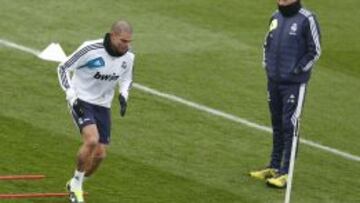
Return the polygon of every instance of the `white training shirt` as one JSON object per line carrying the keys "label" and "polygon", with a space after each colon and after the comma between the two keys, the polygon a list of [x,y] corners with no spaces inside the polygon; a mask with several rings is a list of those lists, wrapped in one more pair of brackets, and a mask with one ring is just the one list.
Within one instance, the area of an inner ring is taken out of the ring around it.
{"label": "white training shirt", "polygon": [[[89,103],[105,107],[110,108],[114,93],[115,86],[119,84],[119,91],[125,98],[127,100],[132,81],[134,59],[135,55],[129,51],[120,57],[115,57],[108,54],[103,44],[103,39],[84,42],[74,53],[69,56],[67,60],[58,66],[58,75],[60,84],[63,90],[66,91],[70,88],[74,90],[78,98]],[[70,77],[70,72],[73,72],[72,77]]]}

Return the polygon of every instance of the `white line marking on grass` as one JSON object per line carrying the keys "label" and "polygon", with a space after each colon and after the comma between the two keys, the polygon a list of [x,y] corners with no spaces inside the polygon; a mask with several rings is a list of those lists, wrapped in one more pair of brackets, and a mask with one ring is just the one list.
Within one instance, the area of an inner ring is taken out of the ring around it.
{"label": "white line marking on grass", "polygon": [[[171,94],[164,93],[159,91],[142,85],[134,82],[133,86],[137,89],[144,92],[163,98],[167,99],[174,102],[180,103],[192,108],[209,113],[210,114],[218,116],[241,124],[255,129],[269,133],[272,133],[272,129],[269,127],[257,124],[240,117],[217,110],[203,105],[192,102]],[[300,139],[300,142],[304,144],[333,154],[342,157],[346,159],[355,161],[360,162],[360,157],[349,153],[338,150],[337,149],[322,145],[312,141],[303,139]],[[17,44],[4,39],[0,39],[0,44],[32,54],[36,56],[40,53],[40,51]]]}
{"label": "white line marking on grass", "polygon": [[134,89],[135,88],[153,95],[168,99],[169,100],[186,105],[187,106],[197,109],[201,111],[204,111],[210,114],[211,114],[242,124],[259,130],[271,133],[272,129],[268,127],[256,124],[245,119],[229,114],[223,112],[212,108],[183,99],[174,95],[163,93],[145,86],[135,83],[133,85]]}
{"label": "white line marking on grass", "polygon": [[0,40],[0,44],[1,44],[8,47],[16,49],[32,54],[36,56],[38,56],[39,53],[40,55],[40,51],[30,48],[20,45],[17,44],[7,40],[1,39]]}
{"label": "white line marking on grass", "polygon": [[[257,124],[240,117],[217,110],[206,106],[189,101],[174,95],[163,93],[145,86],[135,83],[133,85],[135,88],[153,95],[167,99],[175,102],[180,103],[198,110],[206,112],[210,114],[218,116],[247,126],[262,131],[269,133],[272,133],[272,129],[269,127]],[[310,140],[300,139],[300,142],[306,145],[323,150],[350,160],[352,160],[360,162],[360,157],[355,155],[350,154],[333,148],[319,144]]]}

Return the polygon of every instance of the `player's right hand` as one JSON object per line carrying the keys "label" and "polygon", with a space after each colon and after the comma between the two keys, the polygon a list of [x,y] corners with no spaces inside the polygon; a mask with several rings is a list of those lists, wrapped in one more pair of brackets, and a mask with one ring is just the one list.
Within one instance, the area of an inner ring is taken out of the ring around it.
{"label": "player's right hand", "polygon": [[66,90],[66,99],[70,106],[73,106],[74,102],[78,99],[77,98],[75,91],[72,89],[70,88]]}
{"label": "player's right hand", "polygon": [[82,107],[81,102],[77,97],[75,91],[73,89],[69,88],[70,89],[66,90],[66,99],[68,103],[73,110],[76,114],[78,117],[82,117],[84,114],[83,108]]}

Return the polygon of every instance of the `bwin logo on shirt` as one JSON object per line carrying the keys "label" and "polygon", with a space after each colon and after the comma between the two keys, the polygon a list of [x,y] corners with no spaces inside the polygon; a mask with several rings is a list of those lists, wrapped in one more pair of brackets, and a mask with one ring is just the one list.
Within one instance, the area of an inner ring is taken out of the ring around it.
{"label": "bwin logo on shirt", "polygon": [[109,81],[117,80],[120,76],[115,74],[116,73],[110,74],[102,74],[99,72],[95,72],[97,73],[93,76],[95,79]]}

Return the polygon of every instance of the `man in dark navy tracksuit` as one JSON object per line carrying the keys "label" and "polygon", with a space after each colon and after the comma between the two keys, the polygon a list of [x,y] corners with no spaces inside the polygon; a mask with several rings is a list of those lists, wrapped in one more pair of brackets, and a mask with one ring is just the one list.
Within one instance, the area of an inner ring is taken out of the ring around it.
{"label": "man in dark navy tracksuit", "polygon": [[303,8],[302,8],[300,0],[277,0],[278,6],[278,10],[271,16],[269,31],[266,36],[264,47],[264,58],[263,65],[266,71],[268,80],[268,98],[273,130],[273,149],[269,166],[262,170],[250,172],[251,176],[258,179],[266,180],[268,185],[282,188],[286,187],[287,182],[293,137],[297,136],[300,116],[304,101],[306,86],[310,78],[312,68],[315,62],[318,60],[321,53],[319,25],[313,13]]}

